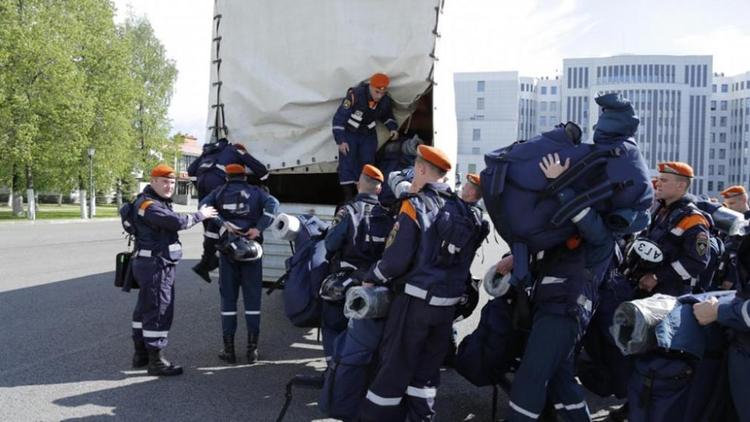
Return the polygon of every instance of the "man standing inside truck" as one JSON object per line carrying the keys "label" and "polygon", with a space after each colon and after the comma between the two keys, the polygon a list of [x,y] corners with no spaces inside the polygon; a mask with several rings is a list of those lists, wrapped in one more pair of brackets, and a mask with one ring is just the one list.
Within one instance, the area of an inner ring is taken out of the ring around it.
{"label": "man standing inside truck", "polygon": [[346,201],[353,199],[356,194],[356,183],[364,165],[374,163],[378,142],[375,128],[377,120],[384,124],[390,132],[390,139],[396,139],[398,135],[398,126],[392,111],[391,98],[386,94],[390,81],[388,76],[382,73],[374,73],[369,80],[349,89],[341,104],[333,117],[332,126],[333,135],[339,151],[339,162],[338,171],[340,184],[344,191]]}

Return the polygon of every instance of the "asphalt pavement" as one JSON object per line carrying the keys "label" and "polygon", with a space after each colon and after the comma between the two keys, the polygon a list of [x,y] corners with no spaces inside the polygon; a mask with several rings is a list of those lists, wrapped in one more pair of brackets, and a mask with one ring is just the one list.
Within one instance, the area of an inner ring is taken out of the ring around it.
{"label": "asphalt pavement", "polygon": [[[323,369],[322,347],[314,330],[293,327],[285,318],[280,292],[264,295],[261,318],[260,361],[254,365],[240,364],[227,367],[217,357],[221,342],[218,283],[206,284],[189,270],[200,256],[201,226],[182,233],[185,257],[177,268],[175,317],[165,355],[186,368],[183,376],[161,379],[130,368],[132,349],[130,321],[137,294],[122,292],[113,286],[115,254],[126,249],[127,245],[118,221],[103,221],[0,224],[0,407],[0,421],[136,420],[189,421],[195,420],[248,421],[275,421],[284,401],[285,384],[297,373],[312,374]],[[442,421],[491,420],[492,389],[474,387],[451,370],[444,370],[437,400],[438,415]],[[316,407],[318,392],[296,388],[285,421],[325,420]],[[478,277],[506,249],[492,238],[478,255],[473,271]],[[478,309],[474,317],[459,324],[460,335],[470,332],[477,323]],[[507,397],[500,395],[499,415],[507,413]],[[245,336],[239,336],[238,349],[245,350]],[[595,404],[591,409],[604,408],[604,404]]]}

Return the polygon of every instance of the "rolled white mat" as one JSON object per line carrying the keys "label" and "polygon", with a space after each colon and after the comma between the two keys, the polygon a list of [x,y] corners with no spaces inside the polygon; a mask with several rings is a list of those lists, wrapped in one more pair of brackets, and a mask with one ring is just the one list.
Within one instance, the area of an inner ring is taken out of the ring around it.
{"label": "rolled white mat", "polygon": [[502,296],[509,290],[510,284],[511,273],[504,275],[502,275],[496,272],[496,268],[493,264],[488,270],[483,279],[483,285],[485,290],[490,296],[494,298]]}
{"label": "rolled white mat", "polygon": [[344,310],[344,314],[347,318],[358,319],[363,319],[382,318],[387,316],[391,300],[391,294],[388,288],[380,286],[367,288],[360,286],[350,288],[347,292]]}
{"label": "rolled white mat", "polygon": [[666,317],[678,303],[675,297],[662,294],[656,294],[650,297],[621,303],[615,310],[610,331],[617,346],[624,355],[629,355],[647,352],[656,347],[656,339],[654,333],[654,327]]}
{"label": "rolled white mat", "polygon": [[273,222],[270,227],[272,236],[280,240],[289,241],[294,241],[300,231],[301,225],[300,220],[296,217],[280,212]]}

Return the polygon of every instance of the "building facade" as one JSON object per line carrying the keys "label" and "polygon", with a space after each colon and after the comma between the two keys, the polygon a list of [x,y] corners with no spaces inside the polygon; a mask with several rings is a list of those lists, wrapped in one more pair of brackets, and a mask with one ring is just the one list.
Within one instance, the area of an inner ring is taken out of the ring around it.
{"label": "building facade", "polygon": [[[459,73],[455,75],[456,102],[459,130],[459,172],[483,169],[483,154],[509,144],[518,139],[527,139],[551,128],[561,121],[574,121],[581,126],[585,140],[590,141],[600,111],[593,99],[601,93],[617,92],[630,99],[641,122],[636,138],[647,164],[655,173],[656,163],[663,161],[683,161],[692,165],[697,175],[691,188],[694,193],[715,196],[725,187],[734,184],[748,185],[750,177],[748,166],[750,131],[750,72],[732,77],[714,75],[712,56],[624,55],[615,57],[564,59],[563,74],[558,78],[537,78],[519,77],[516,72]],[[503,108],[493,109],[490,104],[503,104]],[[509,127],[515,121],[516,131]],[[484,87],[480,96],[479,85]]]}

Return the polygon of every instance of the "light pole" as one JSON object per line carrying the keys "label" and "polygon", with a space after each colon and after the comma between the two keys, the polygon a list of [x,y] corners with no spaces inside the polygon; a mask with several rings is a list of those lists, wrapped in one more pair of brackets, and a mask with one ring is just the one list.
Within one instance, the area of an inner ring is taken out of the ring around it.
{"label": "light pole", "polygon": [[89,183],[90,193],[90,203],[89,208],[90,212],[89,213],[91,219],[95,216],[95,193],[94,189],[93,168],[93,158],[95,154],[95,147],[89,147],[87,153],[88,153],[89,161],[90,185]]}

